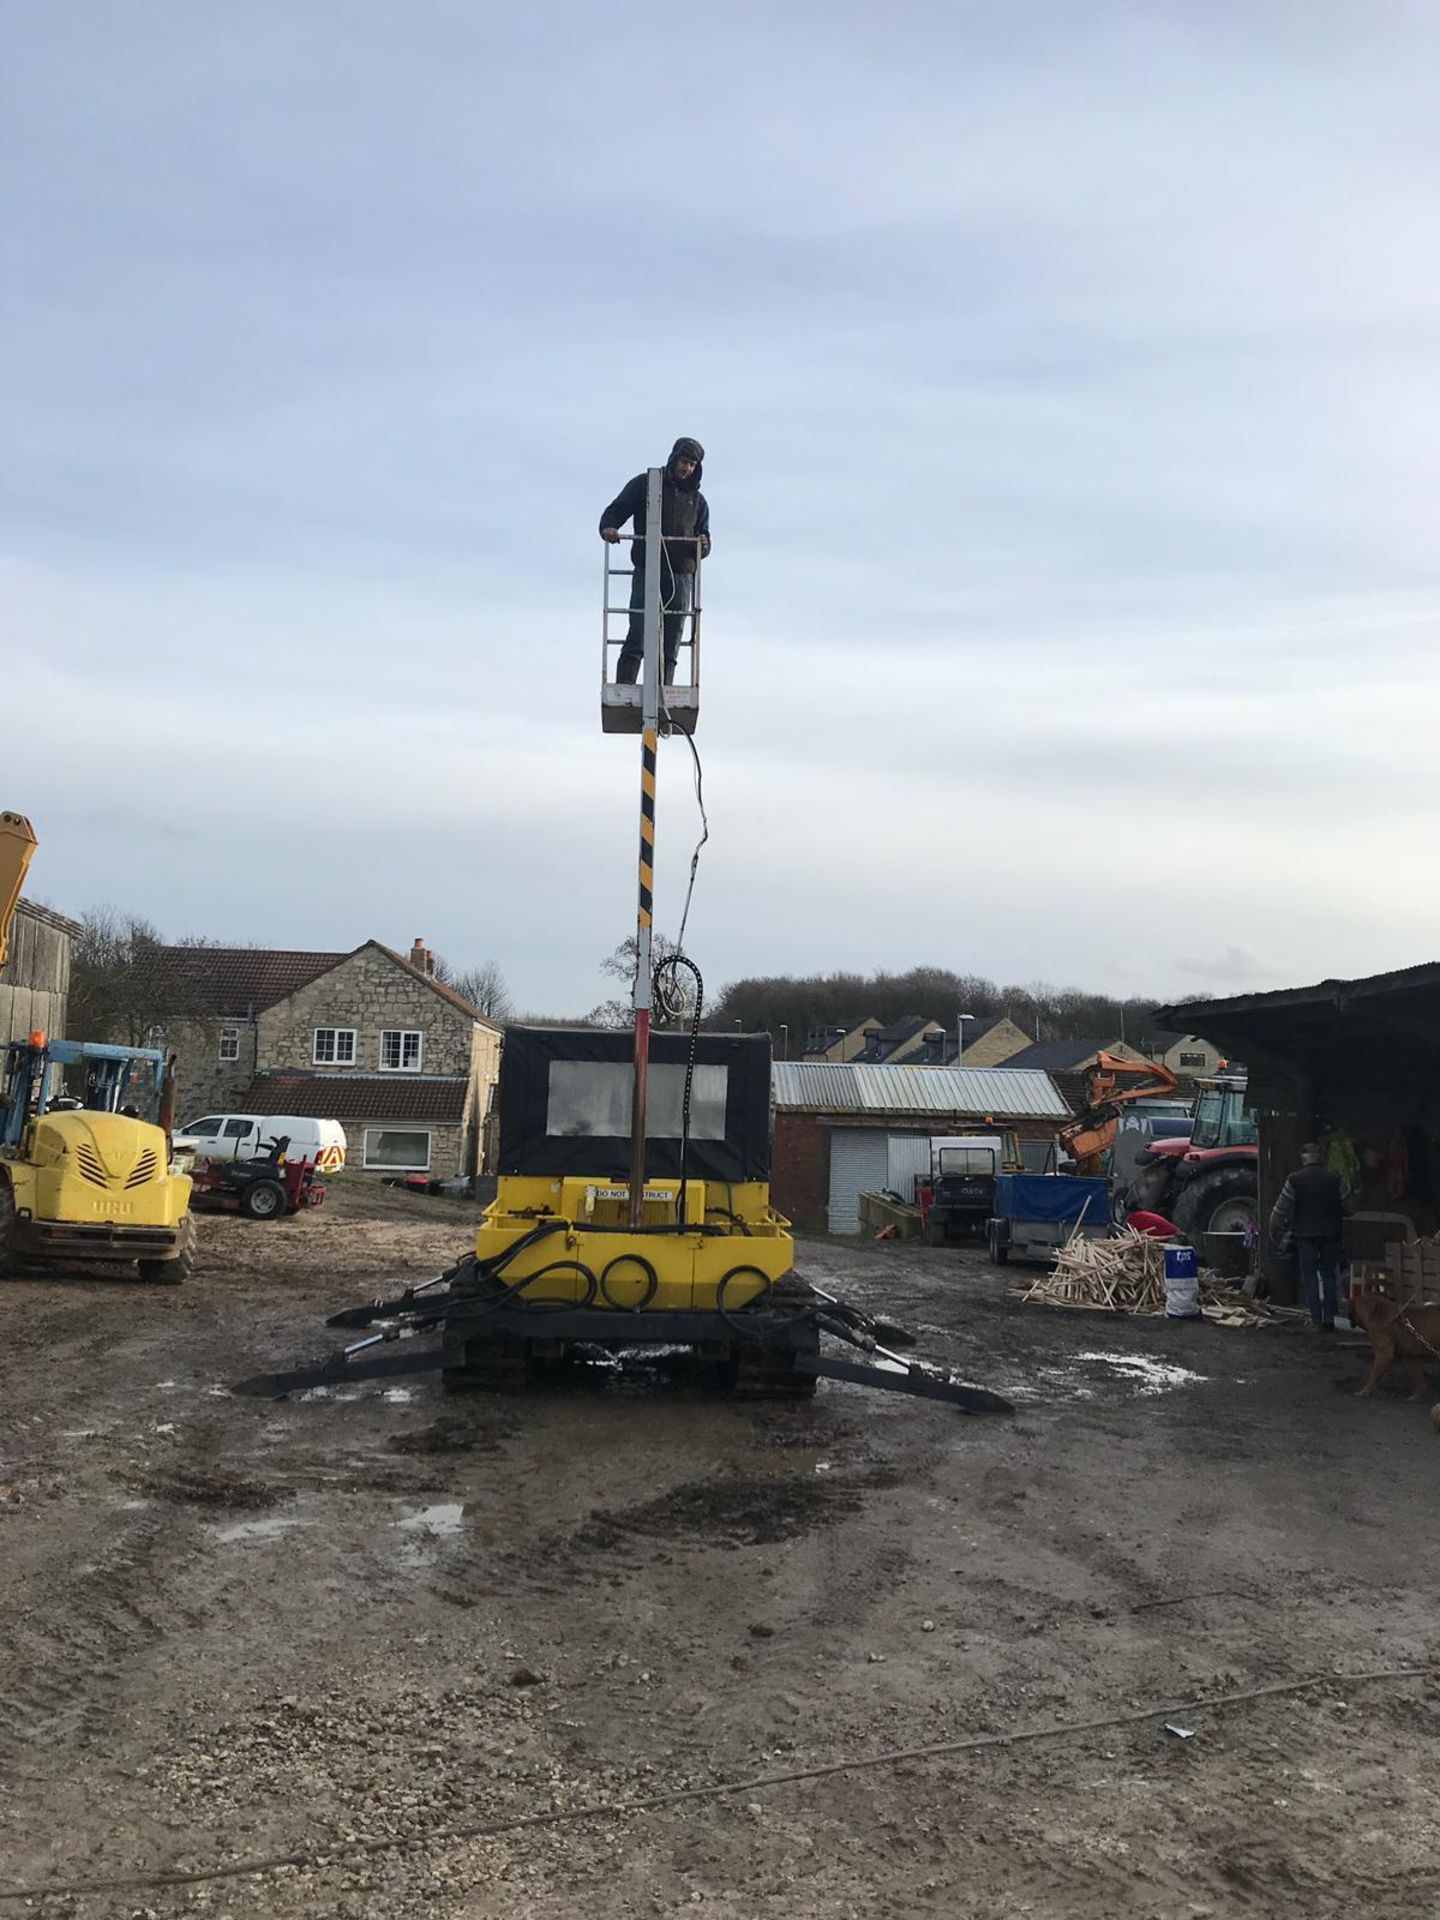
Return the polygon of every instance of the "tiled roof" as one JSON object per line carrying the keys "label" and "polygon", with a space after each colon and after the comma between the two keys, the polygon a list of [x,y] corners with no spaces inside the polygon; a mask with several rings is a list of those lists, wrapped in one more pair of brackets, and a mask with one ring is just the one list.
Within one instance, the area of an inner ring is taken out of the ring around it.
{"label": "tiled roof", "polygon": [[197,1007],[216,1014],[246,1015],[266,1009],[347,959],[346,953],[195,946],[168,946],[163,949],[168,971],[185,985]]}
{"label": "tiled roof", "polygon": [[1102,1050],[1113,1050],[1118,1043],[1115,1037],[1106,1038],[1034,1043],[1009,1058],[1004,1065],[1012,1069],[1035,1069],[1047,1072],[1076,1070],[1091,1060]]}
{"label": "tiled roof", "polygon": [[324,1074],[273,1072],[257,1076],[238,1105],[238,1110],[340,1120],[344,1123],[374,1121],[404,1123],[460,1124],[464,1118],[469,1082],[464,1076]]}
{"label": "tiled roof", "polygon": [[998,1118],[1067,1117],[1068,1109],[1045,1072],[1014,1072],[1008,1065],[991,1069],[951,1068],[779,1061],[773,1068],[773,1093],[776,1110],[844,1114],[992,1115]]}
{"label": "tiled roof", "polygon": [[368,945],[406,973],[431,989],[437,996],[471,1020],[498,1029],[497,1025],[457,992],[412,964],[407,957],[374,940],[345,952],[318,952],[201,946],[172,946],[162,949],[174,977],[183,981],[197,1008],[220,1015],[247,1015],[263,1011],[341,964]]}

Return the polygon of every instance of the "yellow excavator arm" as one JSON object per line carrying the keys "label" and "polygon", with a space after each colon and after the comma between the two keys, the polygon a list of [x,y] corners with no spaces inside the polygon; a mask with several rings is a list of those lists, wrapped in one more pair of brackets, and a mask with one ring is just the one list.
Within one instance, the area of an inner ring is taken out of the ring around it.
{"label": "yellow excavator arm", "polygon": [[24,880],[37,843],[30,821],[16,813],[0,810],[0,966],[4,965],[8,957],[12,927]]}

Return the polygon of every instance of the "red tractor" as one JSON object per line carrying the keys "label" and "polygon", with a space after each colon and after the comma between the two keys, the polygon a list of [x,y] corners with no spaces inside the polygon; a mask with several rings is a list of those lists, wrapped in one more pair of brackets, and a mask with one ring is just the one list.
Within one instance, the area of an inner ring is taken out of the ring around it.
{"label": "red tractor", "polygon": [[1243,1232],[1256,1217],[1258,1204],[1258,1130],[1253,1112],[1246,1104],[1247,1079],[1243,1070],[1223,1071],[1214,1078],[1201,1082],[1190,1139],[1156,1139],[1140,1158],[1124,1202],[1125,1211],[1147,1210],[1170,1218],[1193,1244],[1202,1246],[1204,1234]]}

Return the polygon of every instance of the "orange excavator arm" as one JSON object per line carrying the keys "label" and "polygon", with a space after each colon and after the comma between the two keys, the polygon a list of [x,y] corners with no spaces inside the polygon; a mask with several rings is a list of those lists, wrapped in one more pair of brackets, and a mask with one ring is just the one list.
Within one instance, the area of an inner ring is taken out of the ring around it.
{"label": "orange excavator arm", "polygon": [[1077,1171],[1083,1174],[1099,1173],[1104,1155],[1112,1145],[1124,1107],[1140,1099],[1159,1096],[1175,1090],[1177,1077],[1161,1064],[1135,1061],[1101,1050],[1086,1074],[1086,1107],[1058,1131],[1058,1142],[1076,1163]]}
{"label": "orange excavator arm", "polygon": [[16,813],[0,810],[0,966],[4,965],[9,953],[10,938],[17,907],[26,874],[37,843],[30,821]]}

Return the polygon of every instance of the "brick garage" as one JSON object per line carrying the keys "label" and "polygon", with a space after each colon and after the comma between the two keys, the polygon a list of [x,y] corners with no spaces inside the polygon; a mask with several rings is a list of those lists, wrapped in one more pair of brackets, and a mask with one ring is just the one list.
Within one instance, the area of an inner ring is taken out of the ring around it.
{"label": "brick garage", "polygon": [[773,1076],[775,1110],[771,1184],[774,1206],[798,1226],[825,1231],[832,1225],[834,1144],[837,1133],[867,1134],[879,1140],[899,1136],[923,1141],[938,1135],[980,1132],[992,1127],[1013,1128],[1022,1142],[1048,1145],[1068,1116],[1068,1108],[1047,1075],[1032,1071],[942,1069],[777,1062]]}

